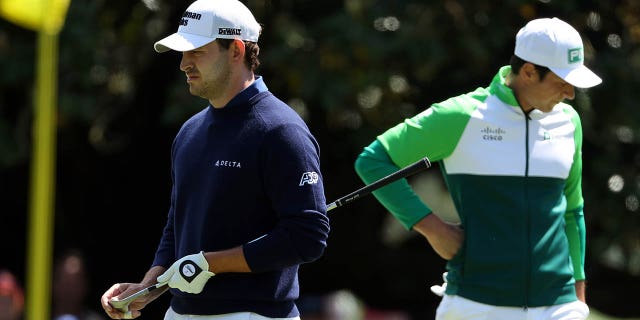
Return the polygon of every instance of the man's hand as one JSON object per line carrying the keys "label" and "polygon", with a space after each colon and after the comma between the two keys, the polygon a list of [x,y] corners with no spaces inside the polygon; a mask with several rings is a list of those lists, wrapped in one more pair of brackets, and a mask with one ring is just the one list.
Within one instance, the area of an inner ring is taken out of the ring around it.
{"label": "man's hand", "polygon": [[200,293],[208,280],[216,274],[209,271],[209,265],[202,251],[199,253],[185,256],[177,261],[161,275],[157,279],[158,283],[167,283],[169,287],[178,289],[184,292],[195,294]]}
{"label": "man's hand", "polygon": [[446,222],[442,220],[436,215],[432,213],[428,215],[413,226],[413,229],[417,231],[425,237],[438,255],[447,260],[452,259],[461,247],[464,239],[464,233],[460,225]]}
{"label": "man's hand", "polygon": [[123,311],[119,310],[114,307],[108,302],[113,298],[118,296],[127,291],[128,288],[137,286],[136,284],[128,283],[119,283],[115,284],[104,293],[101,298],[101,304],[106,314],[112,319],[132,319],[136,318],[140,315],[140,311],[136,311],[135,316],[131,310]]}
{"label": "man's hand", "polygon": [[579,280],[575,282],[575,286],[577,297],[579,300],[585,303],[586,303],[586,281],[584,280]]}

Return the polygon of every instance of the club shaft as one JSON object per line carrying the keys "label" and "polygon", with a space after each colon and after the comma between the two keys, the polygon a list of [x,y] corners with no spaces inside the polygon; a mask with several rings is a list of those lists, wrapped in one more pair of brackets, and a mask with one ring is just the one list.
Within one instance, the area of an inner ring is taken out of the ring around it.
{"label": "club shaft", "polygon": [[353,192],[340,198],[333,202],[327,205],[327,211],[330,211],[338,207],[340,207],[361,197],[365,196],[378,189],[388,184],[417,173],[432,166],[427,156],[406,167],[380,179]]}
{"label": "club shaft", "polygon": [[147,292],[149,293],[157,289],[162,288],[167,285],[165,284],[167,283],[157,283],[154,285],[150,286],[146,288]]}

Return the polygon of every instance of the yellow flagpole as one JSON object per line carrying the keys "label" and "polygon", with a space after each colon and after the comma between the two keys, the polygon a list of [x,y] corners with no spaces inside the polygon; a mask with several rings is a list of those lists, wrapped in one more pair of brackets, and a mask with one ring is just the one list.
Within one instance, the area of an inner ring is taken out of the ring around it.
{"label": "yellow flagpole", "polygon": [[50,310],[53,250],[55,183],[57,104],[57,91],[58,35],[63,26],[70,0],[0,0],[0,16],[22,27],[36,31],[38,35],[35,101],[32,137],[32,152],[29,209],[27,260],[25,315],[25,320],[51,320]]}
{"label": "yellow flagpole", "polygon": [[34,115],[31,176],[31,188],[26,289],[26,320],[50,320],[51,277],[54,219],[56,139],[56,126],[57,118],[55,105],[57,100],[57,81],[58,39],[58,32],[39,31],[38,36],[36,102]]}
{"label": "yellow flagpole", "polygon": [[0,0],[0,16],[22,27],[38,32],[35,104],[32,137],[32,153],[29,208],[28,239],[25,315],[25,320],[51,320],[50,314],[53,237],[54,223],[55,178],[57,105],[57,89],[58,35],[63,26],[70,0]]}

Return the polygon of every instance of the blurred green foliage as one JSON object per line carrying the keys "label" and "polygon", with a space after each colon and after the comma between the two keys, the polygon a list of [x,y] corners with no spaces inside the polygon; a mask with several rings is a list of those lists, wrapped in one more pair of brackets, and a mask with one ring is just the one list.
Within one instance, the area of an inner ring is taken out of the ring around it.
{"label": "blurred green foliage", "polygon": [[[499,67],[509,62],[517,30],[532,18],[557,16],[571,23],[584,37],[587,64],[604,79],[603,84],[588,91],[579,91],[572,103],[582,115],[584,137],[584,174],[583,183],[588,229],[587,272],[593,287],[593,304],[616,304],[597,295],[640,281],[639,117],[638,106],[640,91],[640,2],[632,0],[579,0],[499,1],[482,0],[398,1],[362,0],[326,1],[292,0],[246,0],[264,29],[260,40],[262,65],[259,70],[271,90],[303,115],[321,144],[327,200],[339,197],[362,185],[351,169],[356,156],[377,134],[434,103],[488,84]],[[129,254],[142,261],[136,277],[144,272],[160,232],[168,200],[168,153],[172,137],[186,118],[206,105],[206,101],[190,96],[179,68],[179,53],[156,54],[151,45],[176,29],[178,18],[190,2],[151,0],[136,1],[74,0],[70,6],[65,26],[60,36],[56,246],[79,246],[89,250],[103,250],[112,234],[101,229],[114,229],[122,219],[143,228],[138,236],[145,256]],[[21,241],[24,229],[34,83],[35,34],[0,20],[0,198],[7,208],[2,223],[3,242]],[[332,241],[324,259],[308,269],[313,276],[334,267],[368,281],[378,273],[361,271],[372,267],[372,259],[381,244],[376,239],[384,211],[372,198],[333,219]],[[403,261],[428,247],[423,242],[403,248],[383,251]],[[329,290],[335,287],[361,285],[347,276],[335,278],[342,283],[309,284],[310,289]],[[444,264],[431,256],[421,256],[422,267],[440,270]],[[640,316],[638,308],[610,306],[613,313]],[[99,279],[96,295],[117,279],[114,275]],[[380,301],[371,290],[357,289],[371,304]],[[23,254],[9,256],[14,268],[22,268]],[[340,250],[350,242],[362,256]],[[91,218],[104,219],[100,226],[85,228]],[[438,282],[439,270],[428,277]],[[619,282],[607,281],[614,272]],[[95,257],[96,269],[104,262]]]}

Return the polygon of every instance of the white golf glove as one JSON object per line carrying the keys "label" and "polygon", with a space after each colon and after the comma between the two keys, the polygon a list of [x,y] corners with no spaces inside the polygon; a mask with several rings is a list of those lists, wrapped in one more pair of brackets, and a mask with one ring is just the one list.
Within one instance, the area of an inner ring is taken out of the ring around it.
{"label": "white golf glove", "polygon": [[200,293],[208,280],[216,274],[209,271],[208,272],[209,266],[202,251],[199,253],[185,256],[172,264],[172,266],[156,279],[160,283],[167,283],[169,287],[178,289],[181,291],[194,294]]}
{"label": "white golf glove", "polygon": [[447,276],[447,272],[444,272],[442,276],[443,278],[444,283],[441,285],[434,285],[430,287],[431,291],[435,294],[442,297],[444,294],[446,290],[447,285],[447,281],[446,276]]}

